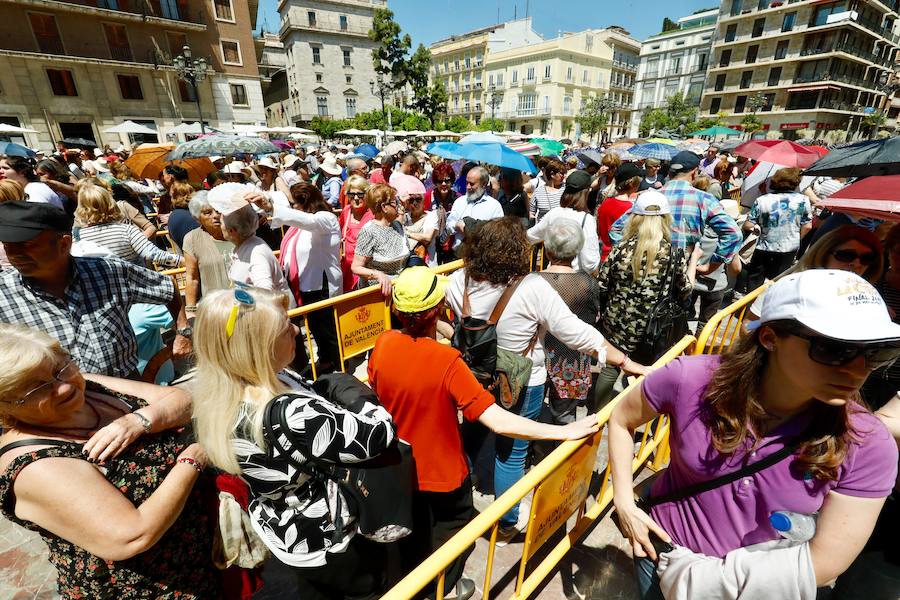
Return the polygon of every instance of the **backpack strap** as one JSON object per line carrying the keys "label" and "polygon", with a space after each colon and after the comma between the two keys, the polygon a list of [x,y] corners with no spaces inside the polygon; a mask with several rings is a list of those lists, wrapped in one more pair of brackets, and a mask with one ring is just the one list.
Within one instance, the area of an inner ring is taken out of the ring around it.
{"label": "backpack strap", "polygon": [[495,326],[516,289],[524,278],[524,276],[518,278],[508,285],[498,300],[489,318],[488,323]]}
{"label": "backpack strap", "polygon": [[44,446],[48,445],[52,446],[79,445],[83,445],[76,442],[47,438],[29,438],[26,439],[15,441],[0,447],[0,455],[17,448],[28,446]]}

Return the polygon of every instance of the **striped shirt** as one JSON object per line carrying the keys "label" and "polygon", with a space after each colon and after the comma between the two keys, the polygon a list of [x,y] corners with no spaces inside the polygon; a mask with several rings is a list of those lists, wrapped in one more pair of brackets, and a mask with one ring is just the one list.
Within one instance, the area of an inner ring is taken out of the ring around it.
{"label": "striped shirt", "polygon": [[541,184],[535,190],[531,198],[530,205],[530,212],[535,215],[536,221],[539,221],[551,210],[560,206],[560,199],[563,193],[563,189],[550,188],[545,184]]}
{"label": "striped shirt", "polygon": [[83,228],[79,230],[79,240],[89,241],[103,247],[119,258],[141,266],[154,262],[169,267],[175,267],[181,265],[182,257],[176,254],[162,250],[155,246],[137,227],[130,223],[107,223]]}

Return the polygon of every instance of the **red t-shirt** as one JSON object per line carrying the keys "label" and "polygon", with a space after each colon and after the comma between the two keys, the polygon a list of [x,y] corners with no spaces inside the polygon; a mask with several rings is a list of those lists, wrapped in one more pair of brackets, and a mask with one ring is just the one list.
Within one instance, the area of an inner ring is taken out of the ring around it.
{"label": "red t-shirt", "polygon": [[612,248],[612,244],[609,236],[609,232],[613,224],[632,207],[633,202],[619,199],[613,197],[609,197],[602,202],[597,211],[597,228],[598,236],[601,242],[601,261],[605,261]]}
{"label": "red t-shirt", "polygon": [[478,383],[456,349],[429,338],[414,338],[396,330],[389,330],[379,335],[368,363],[369,383],[383,405],[391,414],[396,425],[398,437],[410,443],[416,463],[419,491],[448,492],[458,489],[469,472],[458,424],[457,410],[461,410],[465,418],[470,421],[476,420],[494,401],[494,397]]}

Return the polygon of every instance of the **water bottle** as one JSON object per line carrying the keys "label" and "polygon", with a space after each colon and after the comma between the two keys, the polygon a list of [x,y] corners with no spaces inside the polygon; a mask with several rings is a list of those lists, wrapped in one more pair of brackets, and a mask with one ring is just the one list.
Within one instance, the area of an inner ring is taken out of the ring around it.
{"label": "water bottle", "polygon": [[803,543],[812,539],[815,534],[816,528],[816,520],[815,515],[810,515],[787,511],[776,511],[770,514],[770,522],[775,530],[784,538],[795,543]]}

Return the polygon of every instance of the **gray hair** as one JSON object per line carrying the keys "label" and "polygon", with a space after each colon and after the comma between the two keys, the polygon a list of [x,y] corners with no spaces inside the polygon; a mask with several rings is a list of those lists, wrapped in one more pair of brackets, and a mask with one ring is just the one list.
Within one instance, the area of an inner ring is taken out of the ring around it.
{"label": "gray hair", "polygon": [[482,166],[478,165],[471,168],[469,173],[476,171],[479,173],[479,177],[481,185],[481,187],[487,189],[490,183],[490,174],[488,170]]}
{"label": "gray hair", "polygon": [[354,158],[347,160],[345,165],[348,172],[365,168],[368,164],[363,159],[357,158]]}
{"label": "gray hair", "polygon": [[208,190],[200,190],[193,194],[189,203],[188,208],[190,213],[195,220],[199,219],[200,215],[204,209],[210,206],[208,199]]}
{"label": "gray hair", "polygon": [[544,246],[547,253],[555,259],[566,260],[572,260],[579,254],[584,245],[585,237],[582,229],[578,222],[568,219],[558,219],[549,226],[545,235]]}
{"label": "gray hair", "polygon": [[249,204],[222,217],[222,221],[226,229],[236,231],[237,235],[244,239],[248,238],[256,233],[259,223],[259,216],[251,205]]}

